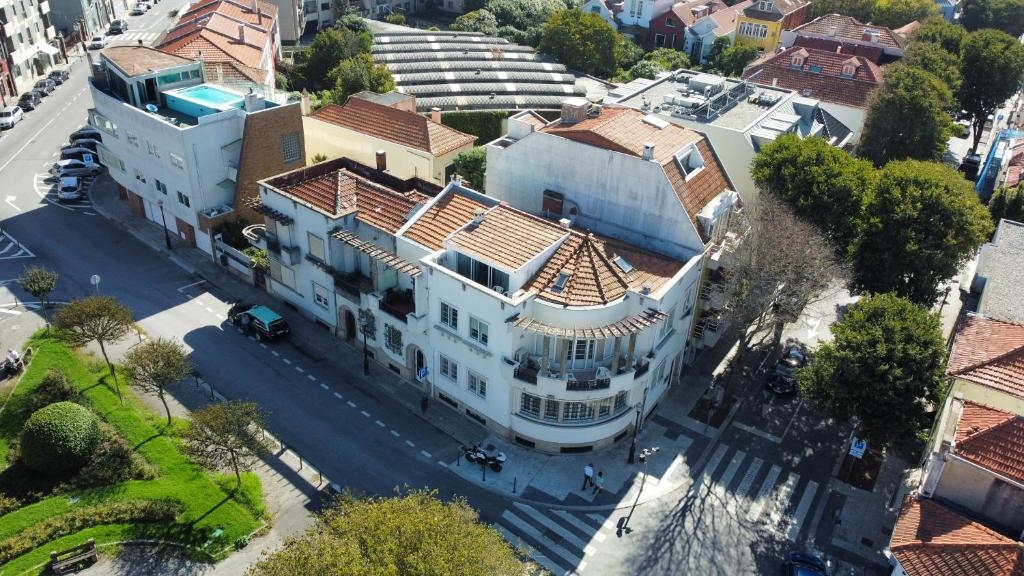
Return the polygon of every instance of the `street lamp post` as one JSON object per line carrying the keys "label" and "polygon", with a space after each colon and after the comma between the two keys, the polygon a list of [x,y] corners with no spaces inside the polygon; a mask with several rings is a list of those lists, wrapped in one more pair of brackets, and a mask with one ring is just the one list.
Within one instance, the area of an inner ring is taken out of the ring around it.
{"label": "street lamp post", "polygon": [[90,279],[90,283],[94,286],[96,290],[96,294],[99,295],[100,291],[100,287],[101,277],[97,274],[93,274]]}
{"label": "street lamp post", "polygon": [[369,355],[367,341],[369,337],[373,337],[374,327],[375,326],[373,314],[369,310],[359,309],[359,327],[363,337],[363,367],[364,375],[369,375]]}
{"label": "street lamp post", "polygon": [[161,198],[158,203],[161,215],[161,219],[163,227],[165,242],[166,246],[169,251],[172,250],[172,247],[166,223],[164,212],[164,203]]}
{"label": "street lamp post", "polygon": [[649,461],[654,454],[660,451],[660,447],[652,447],[650,448],[644,448],[639,455],[640,463],[643,464],[641,483],[634,501],[628,515],[619,519],[617,526],[617,535],[621,537],[623,533],[630,533],[631,529],[629,526],[632,516],[639,501],[646,482],[647,472],[647,468]]}
{"label": "street lamp post", "polygon": [[634,426],[629,453],[628,452],[627,464],[633,464],[636,460],[637,436],[641,425],[643,412],[645,408],[647,392],[647,388],[645,386],[643,394],[642,402],[636,405],[636,413]]}

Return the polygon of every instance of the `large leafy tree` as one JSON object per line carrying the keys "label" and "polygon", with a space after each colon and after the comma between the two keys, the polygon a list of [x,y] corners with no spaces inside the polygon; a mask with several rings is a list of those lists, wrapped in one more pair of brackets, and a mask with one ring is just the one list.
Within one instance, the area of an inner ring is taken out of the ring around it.
{"label": "large leafy tree", "polygon": [[524,31],[537,24],[545,22],[556,13],[567,8],[566,3],[561,0],[487,0],[483,7],[495,16],[499,26],[509,26]]}
{"label": "large leafy tree", "polygon": [[812,15],[815,17],[831,14],[841,14],[851,16],[862,22],[867,22],[871,20],[872,16],[872,12],[875,6],[875,0],[812,0]]}
{"label": "large leafy tree", "polygon": [[797,214],[818,226],[840,254],[844,255],[858,237],[865,204],[870,196],[876,175],[870,163],[854,158],[817,137],[804,139],[792,134],[786,134],[763,147],[752,163],[752,175],[759,189],[776,195],[794,208]]}
{"label": "large leafy tree", "polygon": [[658,48],[644,55],[642,59],[658,63],[664,70],[671,71],[690,67],[690,61],[686,53],[672,48]]}
{"label": "large leafy tree", "polygon": [[43,314],[48,326],[49,322],[48,312],[49,304],[48,298],[50,293],[54,290],[59,277],[58,272],[42,267],[33,265],[25,267],[18,281],[21,288],[34,297],[39,299]]}
{"label": "large leafy tree", "polygon": [[931,74],[946,84],[953,95],[957,94],[961,81],[959,52],[955,53],[946,50],[940,43],[926,42],[913,42],[906,52],[903,62],[910,67],[922,70]]}
{"label": "large leafy tree", "polygon": [[498,23],[494,14],[485,9],[479,9],[464,14],[456,18],[448,28],[457,31],[479,32],[491,36],[497,35],[498,30]]}
{"label": "large leafy tree", "polygon": [[339,576],[448,576],[521,576],[526,573],[514,550],[495,529],[479,521],[477,513],[461,498],[448,502],[439,501],[432,492],[418,491],[395,497],[359,499],[344,496],[318,517],[314,526],[303,535],[288,539],[282,548],[263,559],[249,570],[248,576],[304,576],[310,574],[329,574]]}
{"label": "large leafy tree", "polygon": [[211,469],[219,469],[229,464],[236,477],[236,490],[241,484],[241,472],[250,470],[261,455],[265,454],[268,448],[262,432],[266,425],[266,416],[257,404],[237,401],[229,401],[206,406],[193,412],[190,425],[182,434],[183,450],[197,463]]}
{"label": "large leafy tree", "polygon": [[955,55],[959,55],[963,42],[966,38],[967,34],[963,27],[948,22],[940,17],[932,17],[924,20],[919,28],[912,34],[912,43],[932,43],[940,45],[943,49]]}
{"label": "large leafy tree", "polygon": [[867,205],[862,233],[854,252],[855,287],[861,291],[879,293],[892,292],[928,307],[937,297],[939,284],[954,276],[961,267],[989,237],[993,228],[989,213],[978,199],[971,185],[955,170],[942,164],[907,160],[889,163],[882,169],[871,200]]}
{"label": "large leafy tree", "polygon": [[55,314],[53,322],[62,338],[79,347],[93,341],[97,343],[112,375],[119,399],[123,402],[115,368],[108,355],[105,345],[116,342],[125,336],[133,324],[131,311],[111,297],[96,295],[74,300]]}
{"label": "large leafy tree", "polygon": [[486,149],[482,147],[475,147],[469,150],[461,152],[456,156],[453,162],[453,167],[458,174],[467,180],[468,185],[479,192],[485,192]]}
{"label": "large leafy tree", "polygon": [[937,5],[931,0],[876,0],[871,12],[871,23],[892,28],[899,28],[910,22],[923,19],[938,14]]}
{"label": "large leafy tree", "polygon": [[1014,38],[1001,31],[988,29],[971,33],[962,45],[960,72],[962,79],[959,95],[961,108],[972,116],[973,136],[972,151],[976,151],[988,116],[996,111],[999,105],[1015,94],[1024,75],[1024,47]]}
{"label": "large leafy tree", "polygon": [[932,416],[930,409],[938,401],[944,374],[945,349],[938,316],[904,298],[891,294],[866,296],[851,306],[841,320],[830,327],[835,339],[820,346],[813,363],[798,372],[798,382],[806,397],[832,417],[843,422],[856,421],[859,432],[878,447],[908,439],[927,429]]}
{"label": "large leafy tree", "polygon": [[353,58],[343,61],[329,73],[330,78],[334,80],[334,89],[331,93],[331,101],[343,105],[351,95],[362,91],[369,91],[379,93],[385,93],[395,89],[395,82],[389,70],[382,64],[376,64],[369,54],[359,54]]}
{"label": "large leafy tree", "polygon": [[951,134],[953,121],[948,111],[952,106],[954,100],[949,88],[940,80],[926,71],[908,66],[895,65],[886,72],[885,84],[871,96],[867,115],[858,149],[858,154],[872,161],[875,165],[880,166],[890,161],[903,159],[940,160],[945,155],[947,141]]}
{"label": "large leafy tree", "polygon": [[1000,187],[993,194],[989,202],[988,207],[994,222],[998,223],[999,220],[1003,218],[1020,222],[1024,222],[1024,184],[1019,184],[1015,187]]}
{"label": "large leafy tree", "polygon": [[602,77],[609,77],[615,72],[618,61],[617,48],[625,41],[599,14],[587,13],[576,10],[564,10],[553,15],[545,25],[539,49],[551,55],[568,68]]}
{"label": "large leafy tree", "polygon": [[345,27],[335,27],[321,30],[316,36],[304,55],[304,63],[301,67],[301,73],[305,83],[304,87],[312,90],[316,90],[333,87],[333,81],[328,77],[343,61],[351,59],[359,55],[370,54],[372,39],[369,33],[353,31]]}
{"label": "large leafy tree", "polygon": [[172,424],[172,417],[165,395],[167,387],[185,378],[192,373],[192,366],[188,360],[185,348],[178,342],[162,339],[149,340],[134,347],[126,354],[122,366],[123,371],[127,374],[132,383],[144,390],[157,393],[165,409],[168,427]]}
{"label": "large leafy tree", "polygon": [[988,28],[998,29],[1018,38],[1024,31],[1024,0],[964,0],[961,4],[961,11],[960,22],[963,27],[970,31]]}
{"label": "large leafy tree", "polygon": [[744,68],[758,56],[758,49],[756,46],[744,44],[735,44],[725,49],[715,63],[715,67],[724,75],[737,77],[742,75]]}

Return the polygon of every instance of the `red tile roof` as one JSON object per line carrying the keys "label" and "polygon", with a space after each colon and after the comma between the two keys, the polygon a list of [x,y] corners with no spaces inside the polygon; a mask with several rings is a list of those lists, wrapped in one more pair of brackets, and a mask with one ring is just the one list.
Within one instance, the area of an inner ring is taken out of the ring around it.
{"label": "red tile roof", "polygon": [[1024,576],[1024,548],[1021,544],[961,515],[930,499],[911,496],[905,501],[894,529],[889,548],[908,576]]}
{"label": "red tile roof", "polygon": [[491,207],[457,191],[452,191],[438,200],[404,232],[403,236],[415,241],[432,250],[440,250],[443,246],[443,241],[455,231],[464,226],[473,219],[474,213],[478,210],[485,210]]}
{"label": "red tile roof", "polygon": [[879,39],[877,44],[896,48],[902,48],[902,41],[891,29],[881,26],[863,23],[850,16],[835,14],[827,14],[819,17],[792,30],[799,36],[806,35],[825,36],[830,38],[871,44],[870,39],[866,38],[866,31],[871,30],[879,32]]}
{"label": "red tile roof", "polygon": [[[696,223],[696,214],[723,191],[731,189],[731,185],[713,149],[701,133],[670,123],[659,121],[663,127],[647,122],[643,112],[627,108],[604,108],[599,115],[572,124],[561,120],[545,127],[541,131],[590,145],[633,156],[641,157],[646,143],[654,144],[654,161],[661,165],[678,198],[692,221]],[[674,155],[692,143],[701,154],[705,167],[687,180]]]}
{"label": "red tile roof", "polygon": [[1019,482],[1024,482],[1024,418],[1018,415],[970,401],[965,401],[962,414],[956,428],[954,452],[961,457],[1003,476]]}
{"label": "red tile roof", "polygon": [[516,271],[567,235],[569,231],[555,223],[504,205],[499,205],[488,210],[479,224],[470,224],[452,235],[450,241],[453,246],[467,255],[477,257],[482,261],[495,264],[509,271]]}
{"label": "red tile roof", "polygon": [[342,106],[332,104],[317,110],[311,117],[361,133],[440,156],[466,146],[472,145],[476,138],[444,125],[438,124],[417,113],[405,111],[359,98],[351,98]]}
{"label": "red tile roof", "polygon": [[229,0],[208,0],[191,6],[189,10],[181,15],[177,23],[162,36],[157,43],[157,48],[166,52],[195,59],[201,51],[205,62],[229,62],[239,64],[236,68],[241,74],[257,83],[265,83],[268,71],[262,69],[265,52],[272,49],[274,40],[272,33],[274,29],[277,12],[276,6],[262,0],[246,3]]}
{"label": "red tile roof", "polygon": [[957,333],[951,350],[947,368],[950,375],[1024,398],[1024,326],[969,314],[965,318]]}
{"label": "red tile roof", "polygon": [[[866,107],[868,98],[882,84],[882,72],[879,66],[867,58],[805,47],[790,50],[782,50],[765,56],[748,65],[743,74],[744,80],[753,77],[757,82],[774,84],[802,93],[809,92],[808,96],[820,100],[861,108]],[[842,76],[843,65],[851,61],[856,65],[854,76]],[[806,53],[803,65],[798,67],[792,65],[794,55],[801,51]]]}

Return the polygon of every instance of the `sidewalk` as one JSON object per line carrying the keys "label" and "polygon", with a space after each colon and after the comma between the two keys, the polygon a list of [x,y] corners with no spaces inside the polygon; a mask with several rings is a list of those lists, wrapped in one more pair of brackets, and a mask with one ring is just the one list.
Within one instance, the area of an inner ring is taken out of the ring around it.
{"label": "sidewalk", "polygon": [[[644,482],[640,464],[626,464],[630,443],[627,439],[610,449],[590,454],[549,455],[536,452],[498,438],[441,402],[431,402],[425,413],[421,411],[422,393],[418,386],[399,377],[373,361],[369,378],[359,370],[345,370],[348,382],[371,395],[386,394],[390,400],[452,438],[454,446],[479,442],[508,454],[508,463],[500,474],[487,470],[486,481],[479,466],[471,465],[462,459],[448,463],[449,471],[507,498],[543,505],[557,505],[567,509],[608,510],[632,505],[643,481],[642,504],[689,484],[693,471],[703,465],[705,455],[729,422],[717,430],[686,417],[711,382],[710,375],[722,356],[709,350],[662,399],[661,406],[649,417],[637,439],[637,450],[658,445],[661,450],[648,462],[648,478]],[[196,292],[210,291],[225,299],[270,305],[283,315],[292,328],[288,343],[315,361],[328,361],[344,369],[362,364],[361,352],[325,330],[271,296],[216,264],[209,255],[188,247],[172,235],[169,252],[160,226],[133,214],[127,203],[117,198],[116,185],[107,175],[101,175],[92,187],[91,198],[96,211],[194,276]],[[595,497],[590,490],[581,491],[583,467],[590,462],[606,476],[605,492]]]}

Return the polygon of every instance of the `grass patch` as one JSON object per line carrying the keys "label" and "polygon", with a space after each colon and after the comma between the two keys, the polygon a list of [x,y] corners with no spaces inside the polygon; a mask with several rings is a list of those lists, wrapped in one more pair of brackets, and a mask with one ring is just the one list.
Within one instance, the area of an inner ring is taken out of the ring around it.
{"label": "grass patch", "polygon": [[233,473],[215,475],[213,479],[224,492],[230,494],[232,499],[247,509],[254,517],[269,520],[263,498],[261,482],[256,474],[251,472],[243,472],[241,485],[236,491],[236,480]]}
{"label": "grass patch", "polygon": [[[210,474],[190,462],[182,455],[174,438],[162,434],[163,429],[126,387],[122,387],[125,397],[124,406],[119,403],[107,370],[102,362],[88,361],[56,341],[38,335],[29,342],[36,352],[21,384],[11,397],[7,409],[0,416],[0,448],[6,458],[7,442],[16,437],[30,413],[30,395],[50,368],[62,370],[81,392],[87,403],[102,419],[111,424],[130,446],[157,470],[157,478],[150,480],[132,480],[98,488],[72,491],[49,497],[0,517],[0,539],[5,539],[47,520],[80,509],[110,502],[136,500],[176,500],[182,504],[182,512],[172,525],[112,525],[110,530],[96,526],[48,543],[0,568],[0,575],[16,574],[38,563],[27,559],[38,557],[45,561],[48,550],[65,547],[63,540],[74,546],[93,536],[100,543],[125,539],[125,534],[133,534],[132,538],[158,538],[195,546],[205,545],[214,529],[224,530],[216,543],[208,548],[212,552],[247,535],[260,525],[260,516],[249,510],[262,508],[237,502],[214,481]],[[243,488],[244,498],[258,502],[261,496],[255,476]]]}

